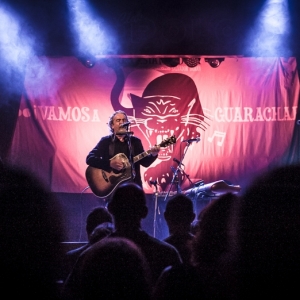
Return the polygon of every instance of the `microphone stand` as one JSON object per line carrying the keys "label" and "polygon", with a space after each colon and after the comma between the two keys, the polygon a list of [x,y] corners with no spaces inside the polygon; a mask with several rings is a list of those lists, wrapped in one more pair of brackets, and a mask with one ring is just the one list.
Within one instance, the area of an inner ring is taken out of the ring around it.
{"label": "microphone stand", "polygon": [[[127,135],[127,142],[129,150],[129,160],[131,171],[131,180],[133,181],[136,175],[134,167],[133,154],[131,141],[131,137],[133,134],[133,132],[132,131],[119,131],[121,132],[117,132],[116,135]],[[126,129],[128,130],[128,128]]]}
{"label": "microphone stand", "polygon": [[[176,178],[177,178],[177,193],[181,193],[181,189],[179,185],[178,171],[182,169],[180,167],[182,164],[182,162],[191,143],[187,141],[187,147],[186,147],[182,157],[176,169],[174,171],[174,169],[172,166],[171,169],[173,172],[173,177],[168,191],[164,199],[165,202],[169,196],[171,189],[174,183]],[[190,182],[191,182],[188,176],[187,176]],[[184,173],[185,175],[185,172]]]}
{"label": "microphone stand", "polygon": [[[197,203],[196,199],[197,201],[196,192],[195,195],[192,200],[194,209],[194,212],[197,213]],[[190,179],[189,175],[185,173],[185,171],[181,169],[181,170],[183,173],[188,179],[191,185],[191,187],[192,189],[195,185]],[[192,141],[187,141],[189,147],[189,145],[190,145]]]}
{"label": "microphone stand", "polygon": [[129,149],[129,160],[131,168],[131,180],[133,181],[136,175],[134,167],[133,154],[132,148],[131,139],[133,133],[131,134],[132,133],[128,131],[128,127],[127,130],[127,137],[128,137],[127,141]]}
{"label": "microphone stand", "polygon": [[153,236],[156,237],[157,218],[158,201],[158,193],[157,182],[156,180],[153,182],[150,181],[150,184],[153,184],[155,187],[155,201],[154,214],[153,231]]}

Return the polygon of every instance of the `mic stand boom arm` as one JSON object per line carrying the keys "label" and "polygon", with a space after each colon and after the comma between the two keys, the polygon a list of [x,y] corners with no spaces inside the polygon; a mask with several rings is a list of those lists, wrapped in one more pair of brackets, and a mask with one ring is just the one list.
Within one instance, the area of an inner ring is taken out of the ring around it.
{"label": "mic stand boom arm", "polygon": [[189,174],[188,174],[182,169],[180,169],[182,173],[186,176],[189,181],[191,185],[191,187],[194,185],[189,176]]}

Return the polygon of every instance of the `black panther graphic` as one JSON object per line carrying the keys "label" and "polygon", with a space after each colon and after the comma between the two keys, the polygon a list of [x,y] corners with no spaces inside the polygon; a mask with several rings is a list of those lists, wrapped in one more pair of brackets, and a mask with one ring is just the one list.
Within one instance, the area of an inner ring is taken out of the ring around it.
{"label": "black panther graphic", "polygon": [[[119,76],[112,92],[111,102],[115,110],[122,109],[127,113],[133,129],[140,131],[143,143],[147,142],[149,146],[160,143],[164,139],[174,135],[177,139],[177,143],[166,148],[162,148],[159,154],[159,164],[148,168],[144,175],[144,181],[157,180],[160,189],[164,191],[170,186],[173,176],[173,171],[171,170],[172,158],[175,157],[180,158],[180,142],[184,139],[200,136],[200,130],[205,130],[209,124],[205,121],[209,118],[204,116],[203,110],[195,83],[189,76],[179,73],[173,73],[165,74],[156,78],[147,85],[141,97],[133,94],[129,94],[133,108],[128,109],[122,106],[119,101],[120,93],[124,86],[124,76],[122,79],[122,73],[118,72]],[[184,175],[180,172],[180,182],[184,181]]]}

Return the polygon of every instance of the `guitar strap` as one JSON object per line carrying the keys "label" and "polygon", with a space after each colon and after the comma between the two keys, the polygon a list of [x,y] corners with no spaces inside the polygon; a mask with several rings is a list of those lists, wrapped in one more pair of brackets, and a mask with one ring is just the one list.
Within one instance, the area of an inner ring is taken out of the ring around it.
{"label": "guitar strap", "polygon": [[115,147],[114,140],[114,136],[112,135],[109,146],[109,156],[112,157],[114,156],[114,147],[115,149],[114,145]]}

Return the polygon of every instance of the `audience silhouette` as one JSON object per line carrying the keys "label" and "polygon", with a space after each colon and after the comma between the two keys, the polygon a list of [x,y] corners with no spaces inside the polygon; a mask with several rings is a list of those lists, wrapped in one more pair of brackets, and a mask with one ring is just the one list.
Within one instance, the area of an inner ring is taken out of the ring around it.
{"label": "audience silhouette", "polygon": [[142,188],[136,184],[131,182],[127,182],[119,185],[113,193],[107,206],[108,210],[113,215],[114,230],[110,235],[92,245],[80,255],[73,269],[67,279],[64,286],[63,293],[64,299],[81,299],[77,296],[82,294],[81,286],[82,278],[81,268],[86,255],[95,248],[101,241],[112,238],[125,238],[136,244],[141,250],[146,259],[150,269],[150,283],[152,288],[163,270],[168,266],[182,263],[180,255],[176,248],[169,244],[152,237],[141,228],[141,220],[147,216],[148,210],[146,203],[146,197]]}
{"label": "audience silhouette", "polygon": [[[79,300],[106,299],[110,300],[125,299],[165,300],[170,299],[200,299],[231,300],[263,298],[290,298],[297,294],[298,280],[300,274],[300,164],[275,168],[259,176],[251,183],[242,196],[227,193],[210,202],[199,214],[195,234],[191,234],[191,225],[195,217],[192,201],[184,195],[179,193],[169,199],[164,214],[170,234],[163,242],[145,232],[141,226],[142,219],[147,216],[146,196],[142,188],[135,183],[127,182],[120,184],[112,194],[106,208],[98,207],[91,211],[86,220],[86,229],[88,237],[88,244],[67,254],[74,255],[73,267],[64,284],[62,294],[58,283],[62,270],[64,256],[62,242],[65,236],[59,204],[53,194],[30,172],[2,163],[0,175],[0,265],[2,285],[2,293],[14,298]],[[11,288],[12,283],[18,282],[17,288]]]}
{"label": "audience silhouette", "polygon": [[146,205],[146,197],[143,189],[136,184],[131,182],[126,182],[121,185],[115,190],[109,203],[108,204],[108,209],[113,216],[115,228],[115,230],[109,237],[124,237],[129,239],[136,243],[141,249],[145,255],[151,269],[153,282],[157,280],[164,268],[171,265],[175,265],[182,262],[180,255],[175,247],[148,234],[141,227],[141,220],[147,217],[148,212],[148,208]]}
{"label": "audience silhouette", "polygon": [[113,223],[108,222],[104,222],[106,223],[99,224],[93,231],[90,236],[89,243],[91,245],[99,241],[105,237],[109,235],[113,232],[114,228]]}
{"label": "audience silhouette", "polygon": [[62,267],[63,250],[62,245],[65,235],[62,223],[61,209],[57,201],[44,184],[34,175],[27,171],[15,166],[7,165],[3,163],[1,167],[0,178],[0,256],[1,292],[3,296],[12,299],[60,299],[60,286],[57,281],[59,279]]}
{"label": "audience silhouette", "polygon": [[179,299],[183,298],[188,299],[231,299],[232,295],[231,285],[233,284],[232,279],[234,279],[234,271],[231,264],[232,260],[230,253],[231,249],[230,245],[231,241],[231,212],[233,204],[238,199],[236,195],[230,193],[223,195],[209,203],[200,213],[196,232],[191,244],[192,245],[190,262],[180,265],[170,267],[165,269],[158,280],[154,289],[154,299]]}
{"label": "audience silhouette", "polygon": [[117,238],[105,238],[86,251],[80,268],[81,278],[81,285],[82,299],[91,300],[96,299],[117,300],[122,299],[151,300],[151,293],[150,270],[145,257],[138,246],[128,239],[116,237]]}
{"label": "audience silhouette", "polygon": [[[87,235],[88,240],[86,244],[82,246],[75,249],[69,250],[66,254],[65,259],[66,257],[65,279],[72,269],[80,254],[85,250],[93,243],[99,240],[110,233],[113,228],[113,221],[112,216],[105,207],[96,206],[92,209],[88,215],[86,219],[86,225],[85,227]],[[97,226],[101,226],[98,229]],[[94,233],[94,231],[97,227],[97,229]]]}
{"label": "audience silhouette", "polygon": [[292,165],[279,167],[259,176],[249,187],[245,192],[238,207],[235,221],[237,230],[237,240],[238,250],[236,253],[238,270],[237,275],[237,297],[240,299],[253,299],[258,297],[272,299],[278,298],[285,299],[297,297],[299,284],[300,270],[300,165]]}
{"label": "audience silhouette", "polygon": [[183,262],[190,263],[191,249],[191,243],[194,237],[194,236],[191,232],[191,225],[195,218],[195,214],[193,208],[193,204],[192,200],[183,194],[179,193],[170,198],[167,203],[164,215],[169,231],[169,236],[163,240],[174,246],[179,252]]}
{"label": "audience silhouette", "polygon": [[235,236],[234,234],[235,228],[232,226],[231,219],[234,212],[233,208],[235,203],[239,202],[239,197],[231,193],[226,193],[213,200],[200,212],[196,229],[195,237],[192,244],[192,265],[196,268],[198,273],[205,288],[204,291],[207,299],[228,299],[232,297],[232,286],[234,283],[234,269],[233,258],[231,252],[235,244],[234,240]]}

